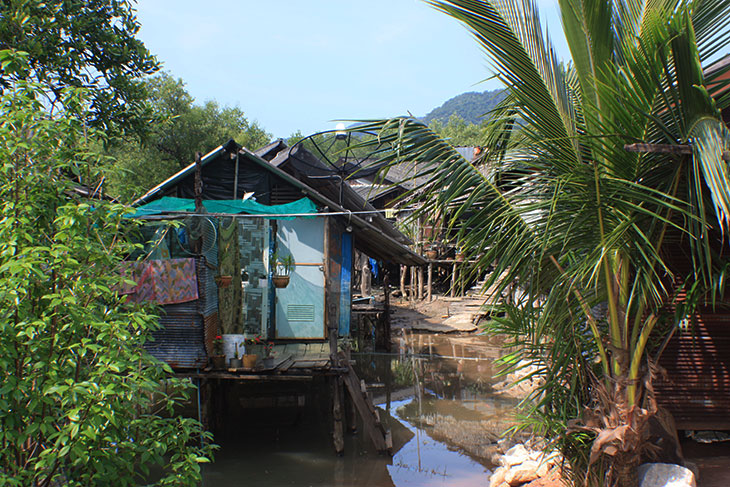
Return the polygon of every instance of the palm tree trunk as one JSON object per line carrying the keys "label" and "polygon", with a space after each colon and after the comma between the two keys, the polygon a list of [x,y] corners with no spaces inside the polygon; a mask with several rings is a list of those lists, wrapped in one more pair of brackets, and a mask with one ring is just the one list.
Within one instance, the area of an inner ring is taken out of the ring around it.
{"label": "palm tree trunk", "polygon": [[639,486],[637,469],[640,463],[640,456],[637,450],[618,454],[614,457],[612,481],[610,484],[617,487],[637,487]]}

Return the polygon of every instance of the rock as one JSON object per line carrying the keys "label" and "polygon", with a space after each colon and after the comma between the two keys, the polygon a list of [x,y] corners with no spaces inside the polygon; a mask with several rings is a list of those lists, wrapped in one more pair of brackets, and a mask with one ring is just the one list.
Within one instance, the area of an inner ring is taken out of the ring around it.
{"label": "rock", "polygon": [[490,458],[490,463],[493,465],[500,465],[501,463],[502,454],[500,453],[494,453]]}
{"label": "rock", "polygon": [[538,468],[537,471],[537,476],[541,478],[547,476],[551,468],[551,466],[548,461],[543,461],[545,462],[540,463]]}
{"label": "rock", "polygon": [[525,447],[521,444],[517,444],[508,450],[505,454],[500,460],[500,464],[503,466],[510,467],[514,465],[517,465],[522,463],[530,458],[529,453]]}
{"label": "rock", "polygon": [[529,482],[538,478],[537,470],[539,466],[534,460],[527,460],[526,461],[511,468],[506,474],[504,479],[510,486],[514,487]]}
{"label": "rock", "polygon": [[637,473],[640,487],[696,487],[695,477],[693,473],[690,469],[674,464],[652,463],[639,465]]}
{"label": "rock", "polygon": [[700,478],[700,474],[698,465],[696,463],[688,461],[684,461],[684,467],[690,469],[693,473],[695,477],[696,482],[699,482]]}
{"label": "rock", "polygon": [[498,487],[504,483],[505,476],[508,472],[508,468],[504,467],[498,467],[492,474],[489,479],[489,487]]}

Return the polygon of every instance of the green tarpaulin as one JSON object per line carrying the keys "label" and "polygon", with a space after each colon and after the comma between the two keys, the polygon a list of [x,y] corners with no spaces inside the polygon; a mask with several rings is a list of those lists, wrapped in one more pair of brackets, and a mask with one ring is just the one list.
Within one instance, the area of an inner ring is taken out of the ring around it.
{"label": "green tarpaulin", "polygon": [[[310,214],[318,212],[315,204],[306,197],[293,202],[277,205],[264,205],[250,199],[245,201],[235,200],[204,200],[203,205],[208,213],[230,214],[275,215],[268,218],[285,219],[291,219],[291,215]],[[142,218],[146,216],[157,215],[169,213],[191,213],[195,211],[195,204],[193,199],[170,197],[164,197],[144,205],[138,207],[136,213],[131,216],[135,218]]]}

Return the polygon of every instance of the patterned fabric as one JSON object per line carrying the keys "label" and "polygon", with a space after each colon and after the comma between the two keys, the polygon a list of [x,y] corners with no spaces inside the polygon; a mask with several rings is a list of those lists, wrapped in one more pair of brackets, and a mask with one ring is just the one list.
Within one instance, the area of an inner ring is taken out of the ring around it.
{"label": "patterned fabric", "polygon": [[151,301],[161,304],[174,304],[188,302],[198,299],[198,290],[195,267],[195,260],[191,258],[182,259],[150,260],[140,262],[134,262],[127,268],[125,276],[136,282],[136,287],[128,288],[122,292],[129,294],[131,299],[137,302],[146,301]]}

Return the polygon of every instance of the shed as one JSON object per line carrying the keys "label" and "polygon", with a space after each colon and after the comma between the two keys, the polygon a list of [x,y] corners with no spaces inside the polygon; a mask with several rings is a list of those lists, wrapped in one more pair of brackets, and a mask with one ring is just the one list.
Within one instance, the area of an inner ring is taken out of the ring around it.
{"label": "shed", "polygon": [[[194,258],[199,295],[189,303],[163,306],[162,328],[150,348],[151,352],[175,367],[201,367],[212,352],[212,339],[219,333],[257,335],[279,342],[315,342],[348,335],[350,326],[352,260],[354,247],[382,261],[411,265],[422,265],[426,261],[407,247],[409,240],[342,181],[314,180],[296,168],[295,157],[316,168],[323,164],[301,147],[295,152],[283,147],[267,161],[272,148],[257,155],[231,140],[159,184],[133,203],[139,217],[149,220],[154,259]],[[294,262],[288,285],[282,288],[273,286],[274,257],[291,256]],[[165,224],[171,219],[182,220],[182,228],[173,228]],[[183,336],[185,347],[174,345]]]}

